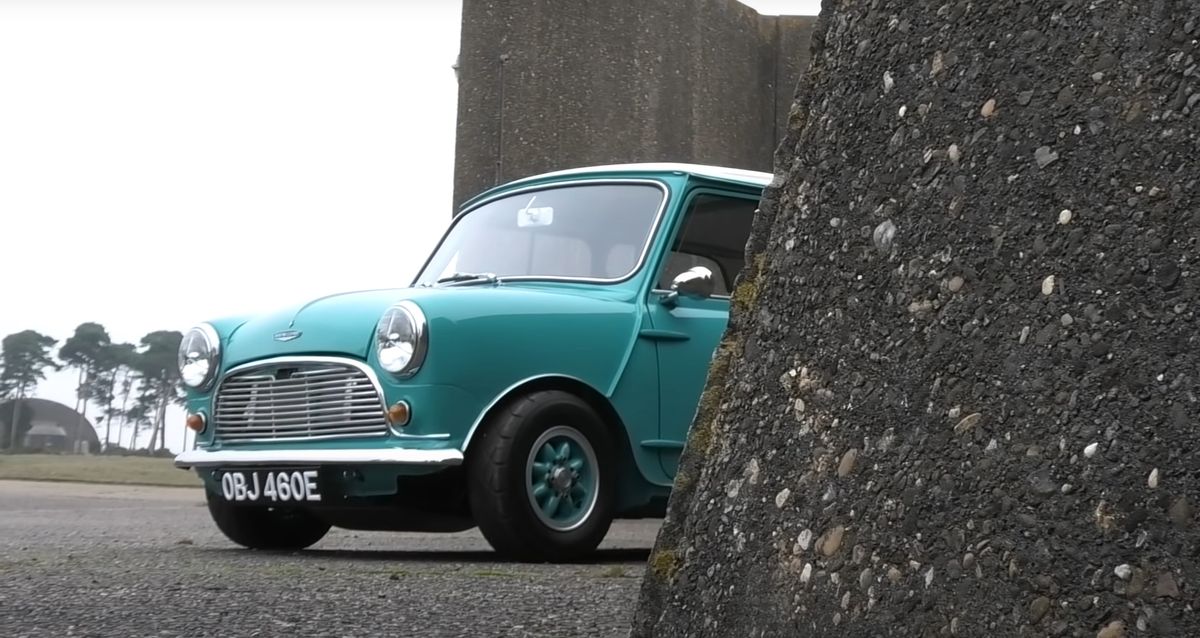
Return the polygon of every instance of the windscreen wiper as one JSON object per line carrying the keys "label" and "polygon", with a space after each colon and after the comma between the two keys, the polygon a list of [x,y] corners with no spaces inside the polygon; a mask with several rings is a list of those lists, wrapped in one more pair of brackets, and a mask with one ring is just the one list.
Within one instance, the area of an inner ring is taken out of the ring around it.
{"label": "windscreen wiper", "polygon": [[478,282],[499,283],[499,278],[493,273],[467,273],[457,272],[453,274],[436,280],[437,284],[446,283]]}

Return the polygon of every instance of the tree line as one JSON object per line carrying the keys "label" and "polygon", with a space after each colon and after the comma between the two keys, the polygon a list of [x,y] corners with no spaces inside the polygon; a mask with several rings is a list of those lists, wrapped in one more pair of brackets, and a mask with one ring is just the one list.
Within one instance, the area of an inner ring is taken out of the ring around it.
{"label": "tree line", "polygon": [[[44,381],[48,372],[75,370],[77,374],[75,411],[79,414],[77,428],[86,427],[89,409],[97,410],[93,418],[103,451],[136,450],[138,434],[149,428],[152,434],[146,450],[151,454],[166,450],[166,411],[170,405],[183,405],[185,396],[177,369],[177,353],[182,337],[181,332],[161,330],[148,333],[136,344],[113,341],[105,327],[96,322],[84,322],[77,326],[73,334],[63,341],[33,330],[26,330],[5,336],[0,344],[0,407],[0,450],[19,451],[32,424],[32,410],[22,401],[35,396],[39,382]],[[129,428],[128,446],[123,434]]]}

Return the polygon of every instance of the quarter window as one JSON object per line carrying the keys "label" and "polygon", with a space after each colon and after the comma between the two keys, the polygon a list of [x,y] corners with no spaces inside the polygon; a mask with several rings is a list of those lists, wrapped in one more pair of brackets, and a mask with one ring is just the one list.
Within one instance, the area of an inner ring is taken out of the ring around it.
{"label": "quarter window", "polygon": [[665,260],[657,282],[657,289],[668,290],[675,277],[693,267],[702,266],[709,268],[714,274],[714,295],[728,296],[744,264],[746,247],[758,203],[756,199],[713,194],[701,194],[694,197],[685,215],[681,230]]}

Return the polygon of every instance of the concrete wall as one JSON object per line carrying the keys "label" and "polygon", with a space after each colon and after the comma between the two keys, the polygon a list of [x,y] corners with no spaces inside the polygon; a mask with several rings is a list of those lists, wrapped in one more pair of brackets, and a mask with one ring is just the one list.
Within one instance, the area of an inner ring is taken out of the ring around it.
{"label": "concrete wall", "polygon": [[680,638],[698,636],[1114,637],[1200,637],[1200,249],[1200,173],[1197,169],[1200,2],[883,1],[827,1],[812,42],[819,43],[795,104],[806,114],[792,123],[778,154],[780,184],[763,196],[737,295],[695,419],[662,527],[646,570],[630,638]]}
{"label": "concrete wall", "polygon": [[610,0],[600,3],[543,0],[463,0],[454,206],[489,186],[535,173],[581,165],[641,161],[686,161],[771,171],[773,151],[784,129],[797,80],[807,64],[813,18],[764,16],[733,0],[701,0],[685,3],[669,0]]}

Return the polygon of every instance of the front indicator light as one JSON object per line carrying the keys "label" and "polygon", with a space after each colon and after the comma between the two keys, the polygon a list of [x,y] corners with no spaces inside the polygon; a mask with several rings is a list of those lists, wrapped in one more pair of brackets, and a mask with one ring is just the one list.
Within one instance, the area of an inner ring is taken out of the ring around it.
{"label": "front indicator light", "polygon": [[198,413],[195,413],[188,416],[186,420],[186,424],[188,428],[193,430],[198,433],[203,431],[206,425],[206,421],[203,415]]}
{"label": "front indicator light", "polygon": [[411,421],[411,409],[409,405],[406,401],[399,401],[388,408],[387,413],[387,418],[390,424],[395,427],[404,427]]}

